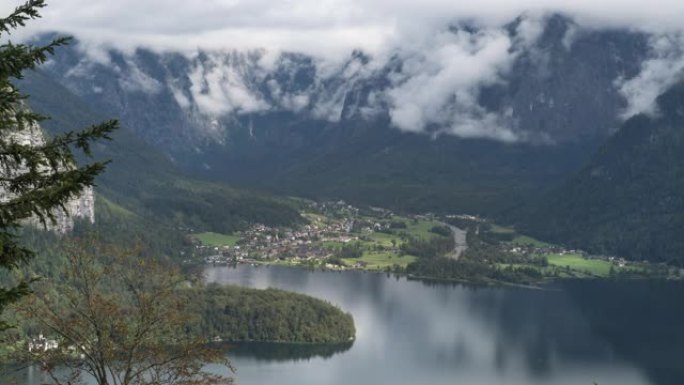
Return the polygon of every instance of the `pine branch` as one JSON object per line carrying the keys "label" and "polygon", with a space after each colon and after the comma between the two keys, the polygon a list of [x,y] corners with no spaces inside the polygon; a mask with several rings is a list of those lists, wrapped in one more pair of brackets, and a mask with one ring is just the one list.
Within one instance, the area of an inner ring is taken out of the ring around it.
{"label": "pine branch", "polygon": [[[13,79],[21,79],[24,71],[30,70],[47,61],[57,47],[70,43],[70,38],[61,37],[41,47],[28,44],[14,44],[10,40],[0,46],[0,199],[0,267],[9,270],[16,269],[33,257],[34,252],[20,245],[16,235],[24,219],[35,218],[46,227],[48,221],[55,223],[57,213],[64,210],[70,200],[80,195],[85,189],[94,185],[95,177],[104,170],[108,162],[95,162],[80,167],[76,165],[73,151],[79,151],[90,157],[93,142],[103,139],[110,139],[110,135],[119,125],[114,120],[91,126],[79,132],[70,131],[50,139],[30,140],[35,133],[42,135],[37,125],[47,117],[27,110],[26,97],[13,85]],[[0,38],[25,25],[29,21],[40,17],[39,11],[46,6],[45,0],[28,0],[8,16],[0,19]],[[0,287],[0,315],[7,306],[29,292],[29,282],[24,281],[13,287]],[[0,321],[0,331],[10,326]],[[29,143],[21,143],[27,139]]]}
{"label": "pine branch", "polygon": [[33,19],[41,18],[38,10],[46,6],[45,0],[30,0],[25,3],[15,8],[15,10],[8,17],[0,19],[0,36],[4,33],[10,34],[12,29],[25,26],[26,21]]}

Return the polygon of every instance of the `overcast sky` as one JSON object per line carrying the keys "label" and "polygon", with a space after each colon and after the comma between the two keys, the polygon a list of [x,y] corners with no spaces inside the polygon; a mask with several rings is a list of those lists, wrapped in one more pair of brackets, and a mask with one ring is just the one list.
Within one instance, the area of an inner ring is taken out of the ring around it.
{"label": "overcast sky", "polygon": [[[139,45],[177,49],[216,48],[261,48],[295,50],[320,55],[339,55],[357,47],[371,52],[431,33],[456,19],[473,19],[486,25],[500,25],[524,13],[538,15],[548,12],[562,12],[575,17],[579,23],[590,26],[617,26],[656,30],[681,29],[684,12],[684,1],[678,0],[430,0],[132,0],[48,0],[48,7],[43,11],[44,19],[30,27],[32,31],[64,31],[95,42],[116,42],[120,45],[134,46]],[[22,1],[2,0],[0,10],[4,15]]]}
{"label": "overcast sky", "polygon": [[[42,13],[44,17],[24,30],[34,33],[55,31],[75,35],[90,58],[107,60],[106,49],[112,47],[127,50],[142,46],[154,49],[181,51],[192,54],[198,50],[265,49],[273,57],[283,51],[306,53],[318,57],[318,76],[325,76],[325,69],[343,63],[353,49],[360,49],[373,56],[372,65],[382,66],[392,54],[405,60],[402,72],[392,77],[392,87],[375,99],[388,103],[393,125],[402,130],[419,132],[436,123],[448,133],[465,137],[484,137],[510,141],[520,140],[521,136],[514,131],[507,113],[491,113],[479,106],[478,95],[482,85],[506,81],[505,75],[523,47],[531,46],[543,30],[545,15],[561,13],[573,18],[580,28],[629,28],[653,33],[651,58],[643,63],[640,75],[626,81],[616,78],[616,85],[627,101],[627,108],[620,114],[625,118],[640,112],[655,112],[654,99],[684,73],[684,0],[296,0],[48,0],[48,6]],[[205,114],[214,115],[236,111],[251,112],[272,109],[232,68],[216,66],[211,69],[197,68],[195,87],[188,90]],[[298,110],[307,104],[311,94],[283,95],[279,108]],[[339,117],[342,99],[336,97],[311,108],[326,116]],[[448,33],[448,25],[462,21],[479,24],[481,33]],[[152,83],[138,70],[127,84],[153,91]],[[514,39],[501,28],[519,16],[523,19]],[[0,3],[0,12],[7,14],[22,1],[4,0]],[[569,30],[566,36],[571,45],[573,34]],[[187,104],[181,97],[178,103]]]}

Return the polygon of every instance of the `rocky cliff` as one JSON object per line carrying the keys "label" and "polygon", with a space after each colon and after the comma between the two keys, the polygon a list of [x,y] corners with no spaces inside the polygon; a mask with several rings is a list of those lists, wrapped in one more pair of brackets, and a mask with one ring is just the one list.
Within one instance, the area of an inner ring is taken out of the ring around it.
{"label": "rocky cliff", "polygon": [[[60,233],[66,233],[72,230],[77,219],[84,219],[94,223],[95,219],[95,197],[93,188],[86,188],[81,195],[68,201],[65,205],[64,209],[60,208],[54,209],[52,213],[56,221],[47,223],[47,230],[54,231]],[[10,140],[22,145],[38,146],[45,143],[45,134],[39,126],[34,126],[22,130],[18,130],[10,134],[11,136]],[[7,201],[12,199],[12,194],[6,191],[0,183],[0,201]],[[13,176],[17,176],[23,174],[24,170],[19,169],[10,171],[4,170],[5,173],[9,173]],[[36,226],[42,226],[37,218],[30,218],[26,223]]]}

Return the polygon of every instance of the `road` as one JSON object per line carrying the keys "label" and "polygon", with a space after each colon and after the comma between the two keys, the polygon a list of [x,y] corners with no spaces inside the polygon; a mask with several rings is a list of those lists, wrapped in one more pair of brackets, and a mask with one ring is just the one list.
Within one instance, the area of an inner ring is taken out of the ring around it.
{"label": "road", "polygon": [[454,239],[455,246],[452,252],[446,255],[451,258],[458,260],[462,254],[467,248],[466,235],[466,230],[463,230],[451,225],[448,225],[452,232]]}

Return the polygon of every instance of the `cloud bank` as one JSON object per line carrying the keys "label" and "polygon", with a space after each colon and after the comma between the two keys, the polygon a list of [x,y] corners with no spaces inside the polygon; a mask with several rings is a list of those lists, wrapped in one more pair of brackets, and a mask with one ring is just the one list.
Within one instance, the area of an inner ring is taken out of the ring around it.
{"label": "cloud bank", "polygon": [[673,32],[669,34],[658,34],[651,37],[650,45],[652,49],[651,58],[642,63],[640,75],[628,80],[616,79],[616,85],[627,101],[627,106],[621,115],[625,119],[640,113],[651,115],[658,114],[656,103],[656,98],[675,82],[684,78],[684,35],[680,32]]}
{"label": "cloud bank", "polygon": [[[652,33],[653,57],[645,62],[640,75],[632,79],[617,79],[615,84],[629,105],[621,115],[625,118],[640,112],[653,112],[654,98],[680,76],[684,66],[684,57],[679,49],[684,41],[681,37],[684,3],[680,0],[652,0],[645,6],[643,0],[483,0],[476,2],[437,0],[206,0],[200,3],[184,0],[119,0],[112,2],[85,0],[52,0],[43,12],[43,19],[31,23],[30,33],[60,31],[78,36],[92,60],[107,60],[102,50],[112,47],[131,53],[137,47],[195,55],[198,50],[221,52],[260,50],[267,53],[252,65],[258,71],[248,73],[216,56],[189,74],[192,85],[189,90],[174,89],[174,95],[180,106],[195,105],[208,115],[257,112],[277,108],[298,111],[309,107],[317,117],[332,120],[340,119],[344,97],[356,81],[366,78],[394,58],[402,58],[403,67],[389,75],[391,86],[382,93],[369,96],[371,108],[365,113],[372,114],[374,104],[386,106],[394,126],[402,130],[420,132],[433,130],[465,137],[482,137],[510,141],[519,139],[508,111],[490,112],[478,105],[479,92],[483,86],[504,82],[507,71],[525,46],[533,44],[543,29],[545,15],[562,12],[572,18],[583,29],[625,28]],[[318,76],[307,89],[289,90],[267,78],[281,52],[296,52],[316,57]],[[343,69],[349,73],[345,84],[326,84],[325,71],[337,72],[353,50],[362,50],[373,58],[372,62]],[[129,90],[158,91],[159,83],[139,72],[132,72],[125,80]],[[516,41],[502,27],[522,14],[524,19],[517,29]],[[449,27],[464,21],[478,26],[477,31],[452,31]],[[6,14],[22,1],[11,0],[0,3],[0,13]],[[253,84],[267,80],[268,98]],[[574,29],[566,35],[567,47],[572,44]]]}
{"label": "cloud bank", "polygon": [[[456,19],[477,21],[488,26],[497,26],[507,22],[522,14],[537,15],[553,12],[565,13],[584,26],[634,28],[657,32],[682,29],[681,16],[684,12],[684,2],[677,0],[652,0],[646,4],[641,0],[481,0],[477,2],[441,0],[206,0],[199,2],[180,0],[118,0],[114,2],[83,0],[52,0],[43,12],[44,18],[31,27],[45,31],[62,31],[99,41],[128,47],[142,45],[171,49],[233,49],[256,48],[291,50],[318,55],[332,55],[344,53],[356,48],[375,53],[395,44],[415,38],[419,40],[435,31],[435,26],[442,26]],[[11,0],[0,3],[0,12],[5,14],[22,1]]]}

